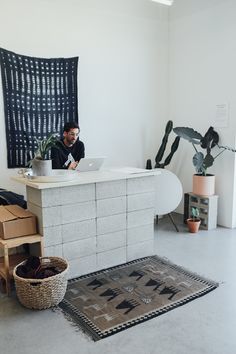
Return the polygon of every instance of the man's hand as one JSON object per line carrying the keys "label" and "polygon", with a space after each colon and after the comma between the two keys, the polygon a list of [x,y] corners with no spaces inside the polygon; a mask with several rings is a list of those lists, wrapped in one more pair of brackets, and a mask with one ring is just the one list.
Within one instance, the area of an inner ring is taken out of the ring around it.
{"label": "man's hand", "polygon": [[76,162],[71,162],[68,168],[68,170],[75,170],[78,164],[78,161],[74,161]]}

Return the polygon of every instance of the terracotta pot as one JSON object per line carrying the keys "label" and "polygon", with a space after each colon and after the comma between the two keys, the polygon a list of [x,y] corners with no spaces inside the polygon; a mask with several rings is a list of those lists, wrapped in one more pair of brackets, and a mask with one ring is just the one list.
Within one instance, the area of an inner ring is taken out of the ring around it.
{"label": "terracotta pot", "polygon": [[187,223],[189,230],[190,233],[197,233],[199,229],[201,221],[200,219],[195,219],[189,218],[188,220],[187,218]]}
{"label": "terracotta pot", "polygon": [[193,193],[197,195],[208,196],[214,195],[215,193],[215,176],[210,174],[205,176],[195,174],[194,176],[193,174]]}

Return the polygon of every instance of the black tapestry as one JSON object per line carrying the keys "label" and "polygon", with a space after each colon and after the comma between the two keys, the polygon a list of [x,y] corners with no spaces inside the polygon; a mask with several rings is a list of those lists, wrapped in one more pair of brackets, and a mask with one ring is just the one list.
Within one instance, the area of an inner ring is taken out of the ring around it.
{"label": "black tapestry", "polygon": [[36,149],[36,143],[35,138],[42,139],[46,137],[51,133],[57,133],[61,134],[65,122],[72,121],[78,122],[77,78],[78,57],[70,58],[54,58],[50,59],[29,57],[20,55],[0,48],[0,57],[4,103],[8,164],[8,168],[22,167],[26,167],[28,162],[33,156]]}

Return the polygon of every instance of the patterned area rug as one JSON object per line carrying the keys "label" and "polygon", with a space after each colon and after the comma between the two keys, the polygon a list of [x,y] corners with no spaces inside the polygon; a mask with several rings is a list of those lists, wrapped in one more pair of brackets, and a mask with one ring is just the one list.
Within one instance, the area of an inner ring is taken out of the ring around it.
{"label": "patterned area rug", "polygon": [[64,299],[59,305],[67,315],[68,313],[73,321],[77,324],[95,340],[101,339],[162,314],[206,294],[216,288],[219,284],[201,277],[182,268],[164,259],[157,256],[151,257],[147,257],[101,271],[92,273],[69,281],[67,291]]}

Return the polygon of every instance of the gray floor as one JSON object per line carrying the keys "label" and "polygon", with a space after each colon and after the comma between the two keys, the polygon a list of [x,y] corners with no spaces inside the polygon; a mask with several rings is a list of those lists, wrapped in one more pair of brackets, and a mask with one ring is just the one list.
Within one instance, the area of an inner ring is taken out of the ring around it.
{"label": "gray floor", "polygon": [[9,298],[2,294],[0,296],[0,353],[15,354],[49,354],[60,353],[73,354],[77,353],[84,354],[122,353],[157,354],[236,354],[236,303],[235,299],[236,291],[235,273],[236,269],[236,230],[218,228],[212,231],[201,231],[197,234],[189,234],[185,227],[181,226],[181,232],[177,234],[168,219],[162,219],[155,231],[155,250],[158,255],[164,256],[172,261],[189,269],[219,282],[220,286],[214,291],[196,300],[156,318],[100,341],[94,342],[67,321],[62,314],[51,310],[37,311],[30,311],[19,305],[15,296]]}

